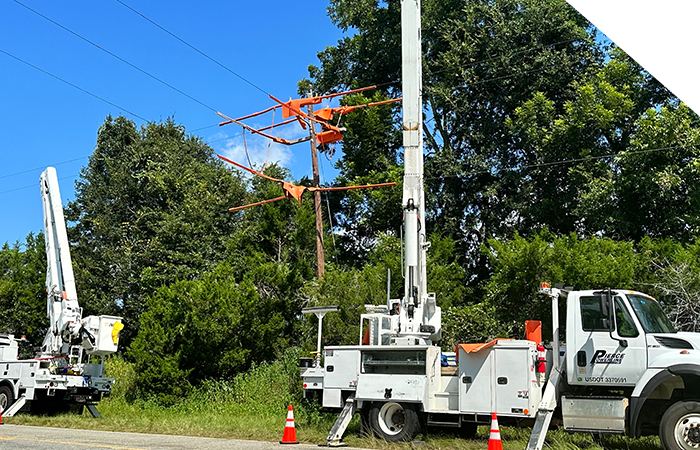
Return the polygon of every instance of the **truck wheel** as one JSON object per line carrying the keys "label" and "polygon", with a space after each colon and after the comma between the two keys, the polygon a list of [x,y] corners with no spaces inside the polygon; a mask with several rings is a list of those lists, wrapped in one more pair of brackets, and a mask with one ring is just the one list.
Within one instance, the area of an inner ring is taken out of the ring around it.
{"label": "truck wheel", "polygon": [[0,406],[3,411],[13,404],[15,399],[14,398],[14,394],[12,390],[7,386],[0,386]]}
{"label": "truck wheel", "polygon": [[385,402],[374,402],[369,413],[370,427],[376,436],[383,439],[388,442],[409,441],[413,439],[420,429],[420,424],[418,414],[414,405],[409,403]]}
{"label": "truck wheel", "polygon": [[700,402],[694,401],[681,401],[674,404],[668,408],[662,417],[659,429],[659,434],[663,448],[667,450],[694,450],[700,448]]}

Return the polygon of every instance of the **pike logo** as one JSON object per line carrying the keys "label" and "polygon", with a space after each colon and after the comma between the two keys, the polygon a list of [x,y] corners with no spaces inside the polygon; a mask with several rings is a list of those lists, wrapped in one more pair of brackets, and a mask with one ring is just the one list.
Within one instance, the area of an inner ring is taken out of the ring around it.
{"label": "pike logo", "polygon": [[597,350],[594,354],[592,358],[590,363],[591,365],[598,364],[621,364],[625,354],[618,352],[609,354],[604,350]]}

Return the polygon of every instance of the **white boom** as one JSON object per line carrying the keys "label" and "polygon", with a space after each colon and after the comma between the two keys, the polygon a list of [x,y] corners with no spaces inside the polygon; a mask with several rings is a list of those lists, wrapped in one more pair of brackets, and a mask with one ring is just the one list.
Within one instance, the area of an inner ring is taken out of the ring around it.
{"label": "white boom", "polygon": [[66,355],[70,354],[73,345],[91,355],[102,356],[117,351],[119,331],[123,328],[120,317],[108,316],[90,316],[82,319],[82,309],[78,304],[75,282],[57,176],[55,168],[49,167],[41,175],[40,182],[44,216],[45,243],[47,258],[47,275],[46,279],[47,295],[47,314],[50,320],[50,326],[41,348],[41,356],[46,357]]}
{"label": "white boom", "polygon": [[[394,331],[399,338],[397,344],[416,345],[430,344],[434,340],[439,340],[440,332],[441,310],[436,305],[434,295],[427,293],[426,276],[426,252],[430,245],[426,239],[423,171],[422,72],[421,36],[421,9],[420,0],[403,0],[401,4],[402,24],[402,63],[404,172],[403,203],[405,241],[405,286],[404,295],[399,310],[399,320]],[[397,310],[389,299],[388,310]]]}
{"label": "white boom", "polygon": [[42,174],[40,179],[44,218],[45,242],[47,261],[46,283],[47,289],[47,315],[50,319],[50,327],[42,346],[42,354],[48,356],[67,353],[71,337],[79,334],[82,312],[77,300],[77,296],[71,258],[68,246],[68,241],[63,211],[55,168],[49,167]]}

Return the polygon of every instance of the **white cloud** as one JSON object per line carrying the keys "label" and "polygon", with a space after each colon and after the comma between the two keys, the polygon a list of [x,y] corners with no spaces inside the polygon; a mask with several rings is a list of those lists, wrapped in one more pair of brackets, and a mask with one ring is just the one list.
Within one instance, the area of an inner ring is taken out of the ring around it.
{"label": "white cloud", "polygon": [[255,169],[259,170],[264,165],[268,165],[276,163],[283,166],[287,166],[291,159],[291,152],[288,147],[274,142],[270,143],[267,139],[246,137],[245,142],[241,137],[227,140],[220,151],[226,157],[238,163],[248,166],[250,161]]}
{"label": "white cloud", "polygon": [[[266,138],[246,131],[245,136],[241,134],[221,142],[215,146],[216,150],[224,156],[238,163],[248,166],[250,161],[256,170],[260,170],[264,165],[277,164],[285,167],[289,167],[293,157],[292,147],[273,142]],[[294,140],[308,135],[306,130],[302,130],[298,125],[290,124],[280,128],[265,132],[289,140]],[[261,128],[265,125],[257,124],[249,124],[257,128]]]}

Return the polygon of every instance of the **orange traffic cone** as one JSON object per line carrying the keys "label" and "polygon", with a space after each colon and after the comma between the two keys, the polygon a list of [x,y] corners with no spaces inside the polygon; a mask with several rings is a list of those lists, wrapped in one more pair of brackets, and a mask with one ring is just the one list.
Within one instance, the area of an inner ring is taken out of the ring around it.
{"label": "orange traffic cone", "polygon": [[285,427],[282,441],[280,441],[280,444],[298,444],[296,437],[296,433],[295,428],[292,405],[290,404],[288,408],[288,412]]}
{"label": "orange traffic cone", "polygon": [[503,450],[499,428],[496,414],[494,411],[492,414],[492,418],[490,436],[488,446],[488,450]]}

